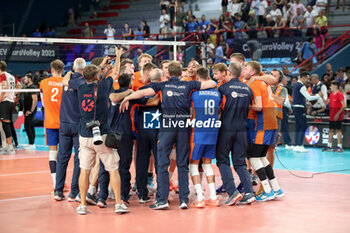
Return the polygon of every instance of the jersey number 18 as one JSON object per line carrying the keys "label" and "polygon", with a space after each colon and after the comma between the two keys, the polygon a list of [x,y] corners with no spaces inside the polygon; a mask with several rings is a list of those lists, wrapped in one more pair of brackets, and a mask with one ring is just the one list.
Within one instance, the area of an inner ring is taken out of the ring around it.
{"label": "jersey number 18", "polygon": [[207,115],[214,115],[215,113],[215,101],[211,99],[209,100],[205,100],[204,105],[205,105],[204,110],[204,114]]}

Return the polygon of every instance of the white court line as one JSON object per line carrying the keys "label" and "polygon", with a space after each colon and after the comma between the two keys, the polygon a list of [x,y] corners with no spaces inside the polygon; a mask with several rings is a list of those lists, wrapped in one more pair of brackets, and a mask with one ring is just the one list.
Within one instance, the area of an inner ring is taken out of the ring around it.
{"label": "white court line", "polygon": [[[17,173],[1,174],[0,173],[0,177],[9,176],[24,175],[37,174],[46,173],[50,173],[49,169],[44,171],[29,172]],[[74,169],[70,168],[68,169],[67,170],[67,171],[71,171]]]}
{"label": "white court line", "polygon": [[53,195],[38,195],[40,196],[36,196],[24,197],[18,198],[4,199],[0,200],[0,202],[13,201],[24,200],[29,199],[33,199],[38,198],[49,197]]}

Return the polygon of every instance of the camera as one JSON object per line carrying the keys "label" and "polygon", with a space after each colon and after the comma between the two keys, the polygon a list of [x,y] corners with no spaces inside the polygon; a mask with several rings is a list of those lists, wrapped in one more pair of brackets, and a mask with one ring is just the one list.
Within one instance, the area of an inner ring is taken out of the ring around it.
{"label": "camera", "polygon": [[95,120],[94,120],[92,121],[91,121],[87,123],[86,122],[86,127],[92,130],[93,137],[93,141],[94,145],[101,145],[103,142],[99,126],[100,126],[100,122]]}
{"label": "camera", "polygon": [[109,48],[107,52],[107,56],[112,58],[115,57],[116,57],[116,50],[114,46],[113,46],[109,47]]}

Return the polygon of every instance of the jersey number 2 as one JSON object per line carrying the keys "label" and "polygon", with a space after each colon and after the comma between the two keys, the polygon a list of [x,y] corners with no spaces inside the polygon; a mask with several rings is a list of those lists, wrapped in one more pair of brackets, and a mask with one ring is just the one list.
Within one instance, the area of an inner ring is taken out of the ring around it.
{"label": "jersey number 2", "polygon": [[205,100],[204,105],[205,105],[204,110],[205,115],[214,115],[215,113],[215,101],[211,99],[212,100]]}
{"label": "jersey number 2", "polygon": [[51,101],[54,102],[58,102],[58,99],[55,98],[58,94],[59,91],[58,88],[52,88],[52,91],[53,95],[51,97]]}

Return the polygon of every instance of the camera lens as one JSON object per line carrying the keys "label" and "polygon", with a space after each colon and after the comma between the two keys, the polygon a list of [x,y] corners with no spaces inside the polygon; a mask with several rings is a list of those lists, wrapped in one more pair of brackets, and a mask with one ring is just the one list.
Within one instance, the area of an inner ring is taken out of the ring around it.
{"label": "camera lens", "polygon": [[103,143],[101,134],[100,130],[98,126],[96,126],[92,128],[93,137],[93,141],[94,145],[101,145]]}

